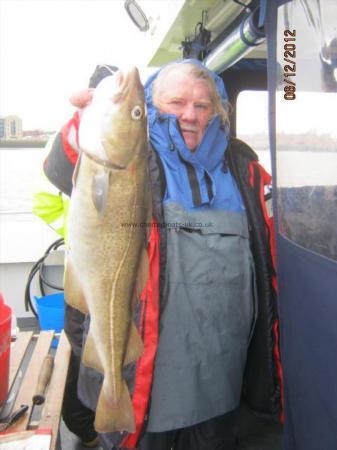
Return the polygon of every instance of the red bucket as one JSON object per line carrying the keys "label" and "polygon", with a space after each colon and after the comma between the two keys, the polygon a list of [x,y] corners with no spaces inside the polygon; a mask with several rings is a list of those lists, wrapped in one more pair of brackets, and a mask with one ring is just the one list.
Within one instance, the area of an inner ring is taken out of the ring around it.
{"label": "red bucket", "polygon": [[11,336],[11,314],[12,312],[10,307],[4,304],[3,295],[0,292],[0,406],[4,403],[7,398],[8,393],[9,375],[10,350]]}

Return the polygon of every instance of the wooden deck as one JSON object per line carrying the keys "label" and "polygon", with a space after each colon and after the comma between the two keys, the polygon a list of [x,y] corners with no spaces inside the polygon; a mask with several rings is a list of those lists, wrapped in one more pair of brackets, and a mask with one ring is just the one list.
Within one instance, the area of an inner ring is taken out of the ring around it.
{"label": "wooden deck", "polygon": [[[58,436],[61,417],[61,413],[66,377],[69,363],[70,353],[70,346],[65,334],[61,333],[56,351],[51,346],[54,335],[53,331],[42,331],[36,336],[30,331],[26,332],[20,332],[16,341],[12,344],[10,362],[9,389],[13,386],[14,381],[20,370],[24,373],[12,411],[16,410],[23,404],[30,406],[24,416],[7,429],[5,433],[0,433],[0,443],[5,442],[9,438],[24,436],[28,437],[40,430],[44,430],[51,433],[51,439],[50,450],[55,450]],[[39,375],[44,359],[49,354],[54,354],[54,365],[49,384],[46,391],[45,402],[40,406],[35,407],[33,416],[31,418],[31,410],[33,405],[32,398],[35,392]],[[34,417],[36,412],[40,413],[38,418]]]}

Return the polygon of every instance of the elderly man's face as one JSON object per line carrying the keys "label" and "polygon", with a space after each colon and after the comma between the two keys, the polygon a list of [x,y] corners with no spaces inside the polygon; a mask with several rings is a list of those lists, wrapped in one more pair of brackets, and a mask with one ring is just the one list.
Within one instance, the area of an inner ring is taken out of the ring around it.
{"label": "elderly man's face", "polygon": [[206,81],[194,78],[194,77],[177,71],[173,71],[166,76],[158,95],[157,106],[160,112],[164,113],[173,114],[177,116],[181,132],[187,146],[193,152],[200,143],[208,123],[213,114],[213,106],[211,100],[208,86]]}

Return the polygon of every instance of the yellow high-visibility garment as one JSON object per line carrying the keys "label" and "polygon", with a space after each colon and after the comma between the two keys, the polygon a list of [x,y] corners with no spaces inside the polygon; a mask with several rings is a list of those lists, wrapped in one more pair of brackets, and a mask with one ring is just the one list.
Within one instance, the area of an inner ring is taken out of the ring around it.
{"label": "yellow high-visibility garment", "polygon": [[[32,198],[32,211],[36,216],[40,218],[56,232],[57,234],[66,239],[67,231],[66,221],[69,204],[69,197],[56,188],[48,179],[41,168],[40,178],[36,181]],[[48,142],[45,149],[48,153],[54,141],[55,137],[54,135]]]}

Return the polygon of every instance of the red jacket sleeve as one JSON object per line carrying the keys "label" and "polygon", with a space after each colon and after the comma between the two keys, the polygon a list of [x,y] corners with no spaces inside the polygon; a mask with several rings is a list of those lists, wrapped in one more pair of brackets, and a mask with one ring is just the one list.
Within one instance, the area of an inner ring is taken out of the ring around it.
{"label": "red jacket sleeve", "polygon": [[78,110],[74,115],[55,136],[51,145],[50,151],[43,165],[44,172],[48,179],[52,183],[61,191],[68,195],[71,195],[72,185],[72,175],[79,155],[78,138],[78,130],[80,117]]}

